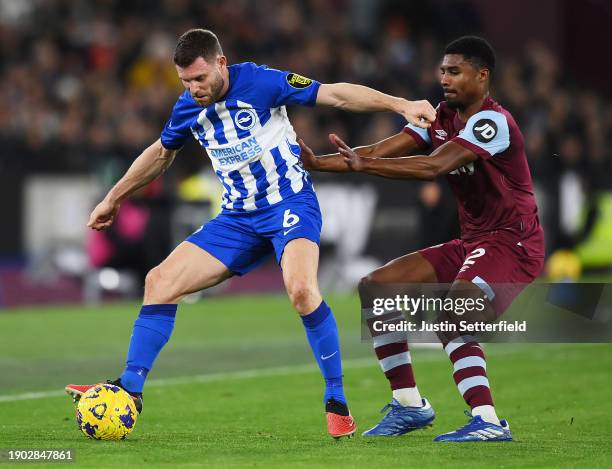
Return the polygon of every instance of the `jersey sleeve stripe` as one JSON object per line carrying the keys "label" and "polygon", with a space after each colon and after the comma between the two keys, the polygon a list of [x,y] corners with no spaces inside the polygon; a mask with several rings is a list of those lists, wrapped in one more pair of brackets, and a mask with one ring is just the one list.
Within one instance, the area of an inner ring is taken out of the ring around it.
{"label": "jersey sleeve stripe", "polygon": [[421,129],[425,132],[422,133],[406,125],[402,130],[402,131],[413,137],[421,147],[427,147],[432,143],[425,129]]}

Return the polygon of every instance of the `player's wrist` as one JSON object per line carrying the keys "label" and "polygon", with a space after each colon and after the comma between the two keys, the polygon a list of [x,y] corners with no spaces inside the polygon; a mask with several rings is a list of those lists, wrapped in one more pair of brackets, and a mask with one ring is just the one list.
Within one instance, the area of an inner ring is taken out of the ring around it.
{"label": "player's wrist", "polygon": [[121,195],[111,190],[102,201],[110,205],[116,206],[120,205],[123,200],[125,196],[122,197]]}
{"label": "player's wrist", "polygon": [[318,156],[315,156],[309,160],[307,169],[312,170],[319,170],[323,167],[323,162],[322,157]]}
{"label": "player's wrist", "polygon": [[358,159],[353,160],[352,167],[352,171],[355,172],[363,172],[367,170],[372,159],[368,158],[364,158],[358,155]]}
{"label": "player's wrist", "polygon": [[403,114],[406,108],[411,102],[403,98],[399,97],[395,97],[391,96],[389,106],[390,110],[394,112],[399,114]]}

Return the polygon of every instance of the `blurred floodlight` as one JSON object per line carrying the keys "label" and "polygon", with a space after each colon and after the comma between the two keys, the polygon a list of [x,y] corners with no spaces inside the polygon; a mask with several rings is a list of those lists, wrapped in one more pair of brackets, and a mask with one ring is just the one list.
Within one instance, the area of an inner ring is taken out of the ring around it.
{"label": "blurred floodlight", "polygon": [[120,283],[120,275],[118,271],[112,268],[102,268],[99,273],[99,282],[102,288],[106,290],[118,290]]}

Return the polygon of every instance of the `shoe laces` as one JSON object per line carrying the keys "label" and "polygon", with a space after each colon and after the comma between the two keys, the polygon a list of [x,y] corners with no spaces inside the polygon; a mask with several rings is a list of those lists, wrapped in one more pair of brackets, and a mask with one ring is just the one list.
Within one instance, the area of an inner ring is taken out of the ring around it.
{"label": "shoe laces", "polygon": [[464,425],[457,430],[457,432],[459,432],[463,430],[466,431],[471,428],[474,423],[475,416],[473,416],[471,412],[465,409],[464,413],[470,420]]}
{"label": "shoe laces", "polygon": [[380,411],[380,413],[384,413],[388,410],[390,410],[389,413],[390,414],[394,413],[396,409],[400,407],[400,405],[399,404],[395,404],[392,400],[392,402],[386,404]]}
{"label": "shoe laces", "polygon": [[380,411],[380,413],[385,413],[386,410],[391,409],[392,409],[392,403],[387,403]]}

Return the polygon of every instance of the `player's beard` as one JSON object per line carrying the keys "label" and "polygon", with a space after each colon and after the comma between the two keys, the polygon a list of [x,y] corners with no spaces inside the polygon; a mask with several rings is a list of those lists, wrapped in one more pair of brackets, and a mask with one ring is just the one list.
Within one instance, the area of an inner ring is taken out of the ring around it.
{"label": "player's beard", "polygon": [[222,96],[222,92],[224,85],[224,81],[222,76],[221,73],[217,72],[216,75],[215,79],[211,86],[211,97],[213,101],[214,102],[218,101]]}
{"label": "player's beard", "polygon": [[446,99],[446,103],[449,108],[454,109],[459,109],[463,107],[463,104],[457,100],[454,100]]}
{"label": "player's beard", "polygon": [[222,76],[218,71],[213,79],[213,81],[210,86],[210,92],[206,94],[211,98],[205,102],[201,102],[197,97],[197,94],[193,94],[192,96],[199,106],[206,107],[211,105],[220,100],[222,96],[224,85],[224,81]]}

